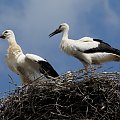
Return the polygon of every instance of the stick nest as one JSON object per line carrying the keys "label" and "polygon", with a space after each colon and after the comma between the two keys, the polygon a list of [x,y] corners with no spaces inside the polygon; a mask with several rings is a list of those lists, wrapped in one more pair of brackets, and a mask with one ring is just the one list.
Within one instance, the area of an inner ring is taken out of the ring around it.
{"label": "stick nest", "polygon": [[119,72],[113,73],[95,73],[92,75],[90,74],[87,76],[84,75],[82,70],[73,72],[70,71],[68,72],[63,75],[62,75],[56,79],[50,79],[40,78],[40,80],[36,80],[31,84],[27,86],[18,87],[10,94],[5,98],[1,98],[0,101],[0,120],[54,120],[62,120],[60,119],[69,120],[120,120],[120,74]]}

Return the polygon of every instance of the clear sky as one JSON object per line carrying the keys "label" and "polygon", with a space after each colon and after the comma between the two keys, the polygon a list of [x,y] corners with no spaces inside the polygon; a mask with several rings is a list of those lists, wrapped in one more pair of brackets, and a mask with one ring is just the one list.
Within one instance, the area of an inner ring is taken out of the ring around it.
{"label": "clear sky", "polygon": [[[88,36],[101,39],[113,46],[115,48],[120,49],[120,0],[62,0],[0,0],[0,33],[7,29],[12,29],[16,35],[16,39],[19,44],[22,48],[25,53],[33,53],[41,56],[42,57],[47,59],[59,74],[63,73],[69,70],[77,70],[83,68],[82,64],[74,58],[67,55],[60,50],[59,46],[62,34],[59,34],[51,38],[48,37],[49,34],[58,27],[61,23],[65,22],[70,25],[69,38],[74,39],[80,39],[81,37]],[[14,89],[14,85],[9,84],[10,79],[8,73],[19,86],[20,84],[20,80],[18,76],[14,73],[10,71],[6,64],[5,65],[4,59],[8,45],[7,41],[3,40],[0,40],[0,92],[2,92],[0,96],[4,96],[3,92],[8,91]],[[112,67],[114,68],[107,70],[109,71],[120,71],[120,63],[110,62],[104,65],[102,70]]]}

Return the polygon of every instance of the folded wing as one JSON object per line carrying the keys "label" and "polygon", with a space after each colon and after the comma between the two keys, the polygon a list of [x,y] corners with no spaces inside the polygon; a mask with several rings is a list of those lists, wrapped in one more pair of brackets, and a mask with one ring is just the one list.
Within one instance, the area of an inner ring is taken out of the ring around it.
{"label": "folded wing", "polygon": [[50,64],[50,62],[49,64],[46,60],[39,56],[32,54],[26,54],[26,58],[24,59],[28,62],[26,63],[29,63],[30,66],[37,71],[41,73],[46,77],[48,78],[53,77],[58,77],[59,75],[58,74]]}

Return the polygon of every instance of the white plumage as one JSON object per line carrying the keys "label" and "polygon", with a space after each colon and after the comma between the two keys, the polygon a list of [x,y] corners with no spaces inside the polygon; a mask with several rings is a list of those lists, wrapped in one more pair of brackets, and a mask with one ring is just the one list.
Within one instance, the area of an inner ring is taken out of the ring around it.
{"label": "white plumage", "polygon": [[0,38],[7,39],[9,44],[9,49],[8,47],[6,58],[6,62],[8,66],[10,69],[21,77],[23,84],[26,84],[31,82],[32,81],[37,79],[43,75],[48,78],[51,77],[57,77],[58,75],[58,74],[53,68],[47,61],[48,60],[46,60],[39,56],[32,54],[23,54],[21,47],[18,45],[15,39],[15,36],[12,30],[8,30],[4,31],[0,37]]}
{"label": "white plumage", "polygon": [[61,49],[68,54],[72,56],[73,56],[78,59],[82,62],[84,66],[86,71],[88,71],[88,65],[95,64],[100,64],[104,62],[113,61],[120,61],[120,51],[117,49],[113,48],[108,44],[104,42],[103,41],[98,39],[94,39],[90,37],[84,37],[78,40],[73,40],[68,38],[69,25],[66,23],[62,23],[59,27],[58,29],[57,29],[48,36],[50,37],[54,36],[54,35],[62,32],[63,34],[62,39],[60,45]]}

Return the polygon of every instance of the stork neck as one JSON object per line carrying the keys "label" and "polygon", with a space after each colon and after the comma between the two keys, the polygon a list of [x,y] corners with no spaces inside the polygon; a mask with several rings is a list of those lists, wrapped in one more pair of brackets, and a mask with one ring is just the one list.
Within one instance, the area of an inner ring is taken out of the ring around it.
{"label": "stork neck", "polygon": [[63,31],[63,39],[62,37],[63,40],[68,39],[68,30],[67,29]]}
{"label": "stork neck", "polygon": [[15,41],[15,37],[10,37],[8,40],[9,45],[17,44],[16,39]]}

